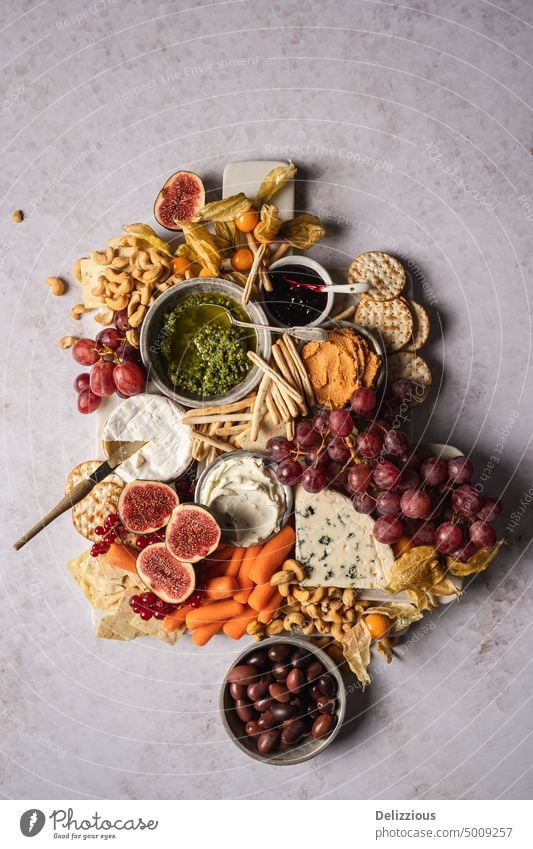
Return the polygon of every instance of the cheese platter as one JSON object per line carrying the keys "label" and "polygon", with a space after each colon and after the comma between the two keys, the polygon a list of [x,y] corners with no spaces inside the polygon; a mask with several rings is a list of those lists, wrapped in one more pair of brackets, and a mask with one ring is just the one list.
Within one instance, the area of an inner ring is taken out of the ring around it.
{"label": "cheese platter", "polygon": [[[95,336],[64,336],[59,343],[84,370],[75,380],[79,413],[96,413],[99,460],[83,460],[68,477],[63,501],[71,499],[73,524],[90,546],[67,565],[95,612],[96,637],[119,640],[153,637],[171,645],[186,634],[199,649],[214,639],[269,641],[268,654],[232,668],[224,699],[235,700],[243,732],[256,741],[258,754],[272,754],[261,735],[271,731],[256,700],[245,694],[264,665],[275,664],[265,695],[300,674],[275,669],[291,641],[307,640],[312,652],[323,651],[363,688],[371,683],[369,667],[379,653],[389,663],[404,632],[425,615],[463,595],[462,578],[487,569],[501,545],[494,526],[502,505],[475,485],[472,460],[451,446],[414,442],[408,431],[410,408],[423,404],[431,391],[431,368],[419,351],[428,341],[430,325],[426,308],[413,300],[404,264],[380,249],[359,253],[346,267],[346,283],[334,285],[328,270],[307,253],[327,235],[317,215],[294,212],[296,166],[291,162],[229,163],[224,172],[222,198],[207,201],[202,179],[188,170],[172,173],[154,200],[154,225],[135,223],[76,263],[72,274],[81,287],[82,302],[70,311],[75,321],[90,311],[101,328]],[[137,448],[94,486],[100,465],[134,442]],[[327,680],[316,696],[329,699],[323,713],[338,719]],[[314,736],[316,714],[300,726],[302,737]],[[335,722],[322,720],[315,727],[333,740]],[[313,679],[295,684],[297,694],[315,686]],[[294,330],[315,328],[304,340]],[[84,499],[73,497],[90,480]],[[285,746],[281,730],[273,749]]]}

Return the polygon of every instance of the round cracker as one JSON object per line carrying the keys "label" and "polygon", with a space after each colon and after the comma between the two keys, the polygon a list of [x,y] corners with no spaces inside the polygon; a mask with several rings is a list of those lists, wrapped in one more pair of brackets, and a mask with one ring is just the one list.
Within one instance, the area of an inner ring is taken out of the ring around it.
{"label": "round cracker", "polygon": [[413,323],[411,311],[404,300],[398,298],[388,301],[378,302],[364,295],[358,305],[355,316],[355,323],[371,331],[381,335],[385,347],[388,352],[400,351],[409,341],[413,333]]}
{"label": "round cracker", "polygon": [[406,378],[414,382],[419,388],[415,396],[410,403],[411,407],[426,400],[431,388],[432,380],[431,371],[426,361],[415,353],[406,351],[401,351],[391,355],[387,360],[388,368],[388,381],[390,385],[395,380],[401,378]]}
{"label": "round cracker", "polygon": [[417,351],[426,343],[429,337],[430,329],[430,324],[429,317],[424,307],[420,304],[412,300],[408,300],[407,303],[412,315],[413,323],[413,332],[410,340],[405,346],[404,350],[409,351]]}
{"label": "round cracker", "polygon": [[380,251],[371,251],[359,255],[352,262],[348,270],[348,281],[352,284],[367,283],[371,285],[365,296],[376,301],[388,301],[398,297],[406,286],[406,273],[400,262],[392,256]]}
{"label": "round cracker", "polygon": [[[85,480],[105,461],[101,460],[87,460],[77,465],[68,475],[65,485],[65,494],[67,494],[78,484],[83,480]],[[121,477],[115,474],[111,474],[106,477],[106,481],[114,483],[120,487],[124,487],[125,483]]]}
{"label": "round cracker", "polygon": [[94,530],[97,526],[102,525],[108,514],[117,512],[118,503],[123,487],[107,479],[95,485],[89,494],[72,508],[72,520],[75,528],[85,538],[94,542],[101,541],[101,536],[96,535]]}

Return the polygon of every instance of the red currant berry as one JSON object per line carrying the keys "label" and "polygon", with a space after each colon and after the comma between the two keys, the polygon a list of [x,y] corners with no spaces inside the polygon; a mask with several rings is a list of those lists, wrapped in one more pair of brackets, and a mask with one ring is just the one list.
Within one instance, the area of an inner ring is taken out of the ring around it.
{"label": "red currant berry", "polygon": [[140,603],[140,596],[138,595],[132,595],[129,601],[129,603],[131,607],[138,606]]}
{"label": "red currant berry", "polygon": [[147,606],[151,606],[157,602],[157,598],[153,592],[143,592],[140,596],[140,600],[143,605]]}
{"label": "red currant berry", "polygon": [[201,602],[199,599],[195,599],[189,603],[192,609],[197,609],[201,607]]}
{"label": "red currant berry", "polygon": [[149,544],[147,539],[142,537],[137,538],[137,539],[135,544],[137,548],[142,549],[146,548],[148,544]]}
{"label": "red currant berry", "polygon": [[157,610],[156,609],[153,613],[153,617],[157,620],[164,620],[166,615],[164,612]]}
{"label": "red currant berry", "polygon": [[98,526],[94,528],[94,533],[98,536],[103,536],[105,533],[105,527],[103,526]]}
{"label": "red currant berry", "polygon": [[105,537],[105,541],[109,543],[113,542],[116,540],[117,536],[116,532],[114,530],[110,530],[106,533]]}
{"label": "red currant berry", "polygon": [[152,617],[153,616],[152,611],[151,611],[147,609],[140,609],[139,615],[142,620],[145,621],[149,621]]}
{"label": "red currant berry", "polygon": [[108,521],[113,525],[117,524],[119,522],[119,518],[118,514],[114,513],[111,513],[107,518]]}

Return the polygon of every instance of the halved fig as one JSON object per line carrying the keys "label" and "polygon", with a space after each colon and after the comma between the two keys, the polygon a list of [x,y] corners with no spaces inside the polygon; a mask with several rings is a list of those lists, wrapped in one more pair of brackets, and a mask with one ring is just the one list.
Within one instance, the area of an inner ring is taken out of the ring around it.
{"label": "halved fig", "polygon": [[141,551],[136,560],[136,568],[141,581],[156,595],[167,603],[176,604],[180,603],[191,595],[195,587],[195,573],[191,563],[182,562],[173,556],[168,550],[165,543],[157,543],[148,546]]}
{"label": "halved fig", "polygon": [[168,485],[157,481],[145,481],[137,480],[126,485],[120,496],[118,504],[118,514],[127,531],[137,534],[150,534],[166,526],[171,516],[172,512],[179,503],[179,498],[175,491]]}
{"label": "halved fig", "polygon": [[192,221],[199,210],[205,203],[205,191],[202,181],[198,175],[192,172],[184,171],[178,171],[171,175],[157,195],[154,206],[154,215],[159,224],[168,230],[181,230],[181,221]]}
{"label": "halved fig", "polygon": [[205,508],[195,504],[183,504],[174,509],[166,531],[166,544],[170,552],[179,559],[191,563],[197,562],[208,556],[218,547],[222,535],[218,524],[210,512]]}

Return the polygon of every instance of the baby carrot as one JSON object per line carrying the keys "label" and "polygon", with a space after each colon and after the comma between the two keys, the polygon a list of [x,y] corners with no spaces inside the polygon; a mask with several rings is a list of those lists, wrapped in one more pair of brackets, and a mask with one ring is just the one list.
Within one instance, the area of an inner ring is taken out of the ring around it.
{"label": "baby carrot", "polygon": [[136,556],[133,550],[124,544],[111,543],[110,547],[105,556],[107,564],[113,567],[120,568],[133,573],[136,573]]}
{"label": "baby carrot", "polygon": [[255,586],[250,595],[247,603],[254,609],[259,612],[267,607],[270,601],[274,596],[277,591],[277,589],[268,583],[266,583]]}
{"label": "baby carrot", "polygon": [[184,605],[183,608],[178,609],[167,615],[163,621],[163,628],[170,633],[176,630],[180,625],[184,623],[188,611],[192,609],[189,605]]}
{"label": "baby carrot", "polygon": [[190,631],[201,626],[217,622],[223,622],[236,616],[243,612],[244,606],[230,599],[210,603],[199,608],[189,610],[186,616],[186,624]]}
{"label": "baby carrot", "polygon": [[242,548],[237,548],[233,550],[233,554],[231,559],[227,565],[225,575],[232,577],[237,577],[246,549]]}
{"label": "baby carrot", "polygon": [[214,623],[201,626],[192,633],[192,641],[198,646],[204,646],[222,627],[222,622],[214,622]]}
{"label": "baby carrot", "polygon": [[257,612],[248,606],[244,610],[241,614],[225,622],[222,629],[227,636],[235,640],[240,639],[246,632],[246,628],[249,623],[257,619]]}
{"label": "baby carrot", "polygon": [[234,599],[241,603],[246,604],[253,588],[253,584],[249,576],[250,571],[257,556],[263,548],[262,544],[245,549],[245,553],[242,560],[237,578],[239,590],[234,595]]}
{"label": "baby carrot", "polygon": [[279,569],[288,556],[295,542],[295,531],[290,525],[286,525],[283,529],[278,532],[272,539],[265,544],[260,554],[257,556],[250,572],[250,577],[256,584],[260,585],[268,583],[273,574]]}
{"label": "baby carrot", "polygon": [[268,624],[274,616],[276,611],[283,603],[283,598],[277,589],[271,598],[263,609],[261,609],[257,616],[258,621],[264,624]]}
{"label": "baby carrot", "polygon": [[206,588],[206,598],[210,601],[215,601],[230,598],[234,593],[237,588],[236,578],[226,574],[223,576],[210,578],[207,583]]}

